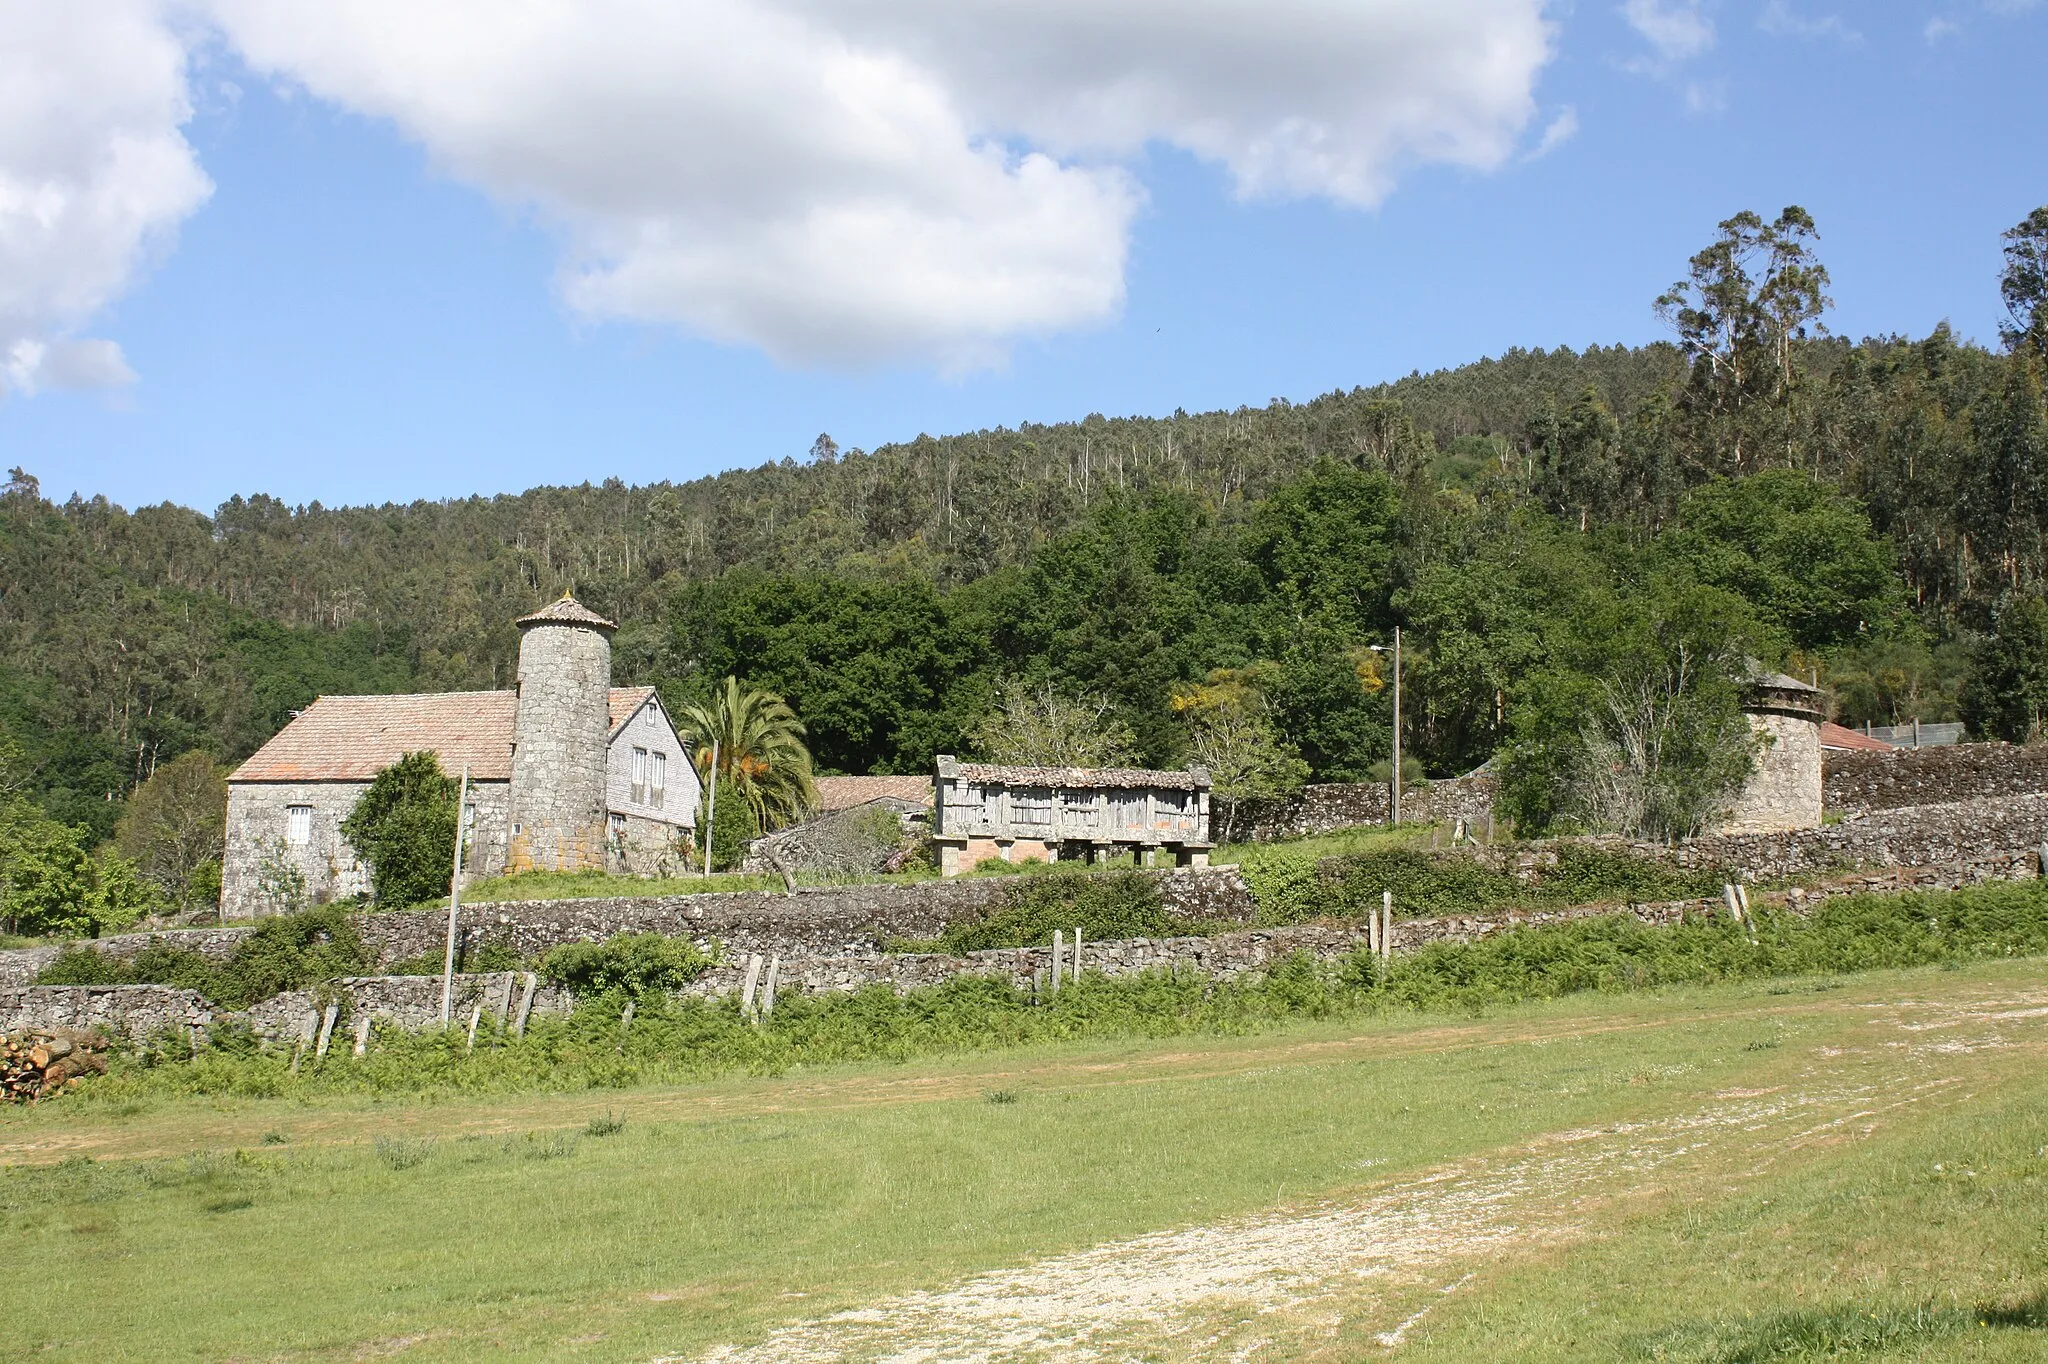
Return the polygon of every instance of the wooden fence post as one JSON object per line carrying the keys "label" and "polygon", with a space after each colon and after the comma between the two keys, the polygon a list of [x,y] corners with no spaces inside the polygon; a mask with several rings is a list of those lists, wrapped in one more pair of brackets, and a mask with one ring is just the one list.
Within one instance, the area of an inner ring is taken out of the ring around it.
{"label": "wooden fence post", "polygon": [[1070,970],[1070,976],[1072,981],[1077,984],[1080,977],[1082,966],[1082,931],[1077,927],[1073,928],[1072,941],[1072,954]]}
{"label": "wooden fence post", "polygon": [[467,1026],[465,1053],[473,1052],[477,1032],[483,1009],[482,1001],[480,999],[473,1007]]}
{"label": "wooden fence post", "polygon": [[754,1016],[756,995],[763,964],[762,955],[750,952],[742,990],[741,1011],[743,1015],[750,1018]]}
{"label": "wooden fence post", "polygon": [[1390,890],[1383,890],[1381,913],[1382,924],[1380,936],[1382,959],[1390,962],[1392,953],[1391,931],[1392,925],[1392,894]]}
{"label": "wooden fence post", "polygon": [[333,1031],[337,1021],[339,1012],[338,1003],[328,1003],[323,1011],[315,1048],[316,1058],[324,1058],[328,1051]]}
{"label": "wooden fence post", "polygon": [[1050,985],[1051,993],[1056,995],[1061,983],[1061,961],[1064,942],[1064,933],[1056,929],[1054,933],[1050,964]]}
{"label": "wooden fence post", "polygon": [[514,1036],[523,1036],[536,996],[538,985],[537,974],[528,971],[525,975],[524,987],[516,1018],[513,1025]]}
{"label": "wooden fence post", "polygon": [[767,970],[761,1005],[761,1013],[765,1016],[771,1014],[775,1008],[779,983],[781,957],[777,954],[771,957]]}

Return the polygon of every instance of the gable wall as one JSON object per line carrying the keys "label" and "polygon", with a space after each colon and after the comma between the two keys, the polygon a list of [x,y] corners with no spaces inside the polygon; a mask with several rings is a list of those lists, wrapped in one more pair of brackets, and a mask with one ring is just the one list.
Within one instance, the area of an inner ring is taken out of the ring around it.
{"label": "gable wall", "polygon": [[[701,788],[681,742],[658,703],[643,707],[630,718],[611,742],[607,765],[606,795],[608,811],[627,814],[630,819],[693,829]],[[663,803],[659,808],[645,801],[632,800],[632,751],[635,746],[667,754],[667,786]]]}

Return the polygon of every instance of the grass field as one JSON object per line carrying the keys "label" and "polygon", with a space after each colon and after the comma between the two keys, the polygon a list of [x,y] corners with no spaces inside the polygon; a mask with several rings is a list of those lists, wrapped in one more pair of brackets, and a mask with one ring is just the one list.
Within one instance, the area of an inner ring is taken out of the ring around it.
{"label": "grass field", "polygon": [[0,1116],[0,1222],[17,1282],[63,1282],[52,1309],[16,1312],[0,1331],[0,1356],[46,1359],[640,1359],[734,1347],[728,1358],[971,1357],[1007,1340],[1010,1357],[1433,1359],[2044,1359],[2048,1348],[2048,990],[2039,960],[1548,1001],[1476,1019],[1409,1018],[1297,1025],[1253,1037],[1074,1043],[898,1066],[847,1067],[638,1090],[433,1100],[144,1098],[117,1105],[56,1103]]}

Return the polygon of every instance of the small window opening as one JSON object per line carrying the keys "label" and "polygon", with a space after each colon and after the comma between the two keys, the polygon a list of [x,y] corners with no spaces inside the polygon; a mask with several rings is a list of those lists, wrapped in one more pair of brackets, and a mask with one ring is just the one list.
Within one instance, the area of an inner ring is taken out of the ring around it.
{"label": "small window opening", "polygon": [[286,808],[287,818],[287,828],[286,843],[291,846],[304,846],[310,843],[312,810],[311,805],[291,805]]}

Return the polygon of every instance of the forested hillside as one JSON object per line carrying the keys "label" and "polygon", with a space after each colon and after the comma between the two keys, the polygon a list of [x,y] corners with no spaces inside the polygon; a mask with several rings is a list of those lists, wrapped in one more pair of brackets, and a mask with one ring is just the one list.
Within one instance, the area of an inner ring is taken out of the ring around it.
{"label": "forested hillside", "polygon": [[[165,760],[194,747],[237,760],[317,693],[507,686],[517,643],[509,621],[565,588],[621,620],[616,673],[683,697],[730,673],[785,694],[807,723],[822,771],[915,770],[966,739],[1006,678],[1106,697],[1149,761],[1185,757],[1187,689],[1220,669],[1266,698],[1280,731],[1319,778],[1358,778],[1387,756],[1388,703],[1377,645],[1407,626],[1413,747],[1434,772],[1470,767],[1513,737],[1560,723],[1634,656],[1678,660],[1729,648],[1822,678],[1847,722],[1953,716],[1975,651],[1990,659],[2005,619],[2048,637],[2036,600],[2048,567],[2048,412],[2043,405],[2046,210],[2007,235],[2009,333],[1996,351],[1949,334],[1849,342],[1824,335],[1827,282],[1809,220],[1794,209],[1774,220],[1732,218],[1661,306],[1675,339],[1651,346],[1527,351],[1301,403],[1161,418],[1101,417],[842,450],[824,435],[803,457],[680,484],[595,483],[458,501],[334,509],[239,496],[208,514],[172,505],[125,510],[99,498],[52,505],[21,469],[0,498],[0,722],[21,748],[17,779],[54,816],[107,833],[127,792]],[[1980,729],[2038,724],[2043,684],[2014,628],[1974,692]]]}

